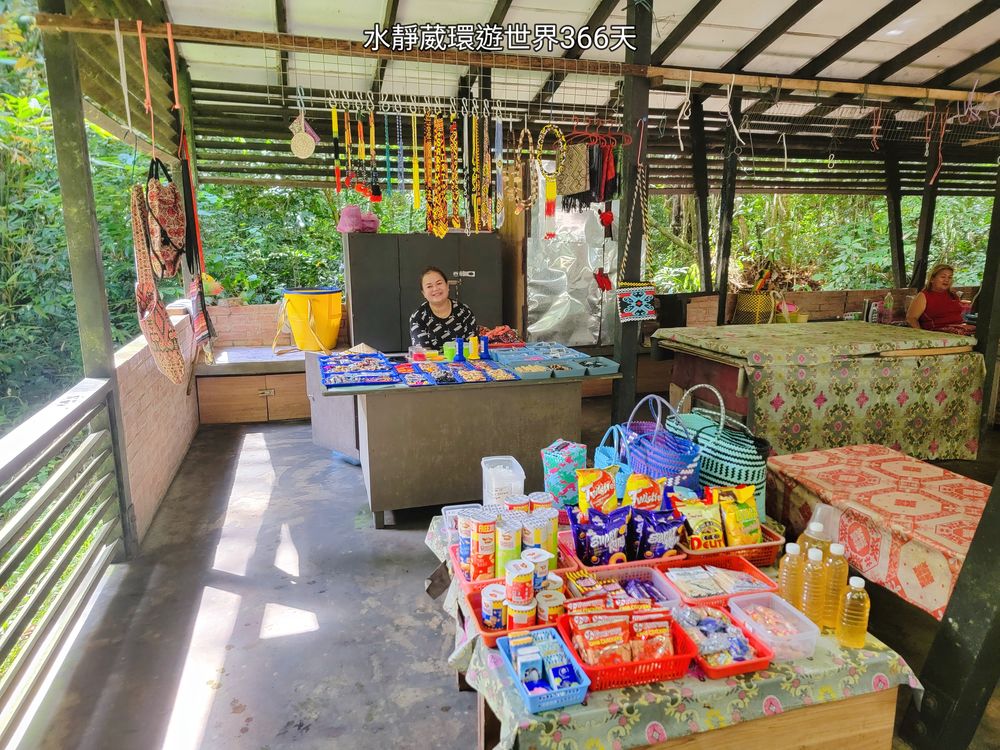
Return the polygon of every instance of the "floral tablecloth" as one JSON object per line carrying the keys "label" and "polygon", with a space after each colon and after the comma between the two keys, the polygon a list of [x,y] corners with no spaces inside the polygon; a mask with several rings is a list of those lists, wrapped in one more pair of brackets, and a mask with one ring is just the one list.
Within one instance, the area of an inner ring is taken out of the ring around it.
{"label": "floral tablecloth", "polygon": [[[456,649],[448,663],[466,672],[466,681],[481,693],[501,722],[501,740],[497,748],[509,750],[516,745],[521,750],[627,750],[819,703],[834,701],[903,685],[916,689],[918,699],[923,689],[901,657],[869,634],[864,650],[841,650],[830,636],[821,636],[814,657],[796,662],[773,663],[768,670],[721,680],[707,680],[695,665],[684,679],[588,694],[586,703],[535,715],[527,712],[497,650],[486,647],[478,637],[470,639],[457,627]],[[443,561],[445,548],[438,535],[441,519],[436,517],[427,533],[427,544]],[[446,610],[457,612],[457,584],[453,581],[445,601]]]}
{"label": "floral tablecloth", "polygon": [[756,434],[767,439],[778,454],[784,454],[866,443],[879,443],[922,459],[974,459],[978,451],[979,419],[982,407],[985,367],[982,355],[975,352],[913,357],[862,356],[885,350],[966,345],[976,342],[974,338],[919,330],[846,321],[841,323],[711,327],[707,328],[660,329],[657,336],[740,362],[746,374],[749,404],[748,423]]}
{"label": "floral tablecloth", "polygon": [[750,365],[780,364],[801,366],[829,362],[835,359],[868,355],[890,350],[919,349],[974,345],[977,340],[973,337],[895,326],[881,325],[855,321],[819,323],[768,325],[730,325],[718,327],[691,327],[658,329],[653,335],[654,339],[671,341],[736,358]]}
{"label": "floral tablecloth", "polygon": [[768,466],[768,512],[800,534],[821,503],[837,509],[837,539],[845,544],[848,562],[872,581],[883,586],[941,620],[990,493],[991,487],[879,445],[861,445],[770,458]]}

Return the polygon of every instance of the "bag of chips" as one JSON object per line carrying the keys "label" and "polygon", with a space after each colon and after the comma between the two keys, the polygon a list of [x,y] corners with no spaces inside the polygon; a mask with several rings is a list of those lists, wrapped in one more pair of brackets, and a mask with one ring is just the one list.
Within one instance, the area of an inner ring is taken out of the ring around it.
{"label": "bag of chips", "polygon": [[591,625],[580,631],[576,638],[579,654],[586,664],[604,666],[625,663],[632,660],[632,656],[629,641],[629,626],[627,621]]}
{"label": "bag of chips", "polygon": [[631,646],[632,660],[638,660],[661,659],[674,654],[671,632],[671,619],[669,618],[641,621],[633,620],[631,624],[632,629],[630,642]]}
{"label": "bag of chips", "polygon": [[677,510],[685,516],[686,526],[687,545],[694,551],[721,549],[726,546],[724,537],[719,505],[708,501],[693,500],[679,503]]}
{"label": "bag of chips", "polygon": [[684,523],[684,517],[677,518],[672,511],[642,510],[633,509],[632,519],[630,525],[630,560],[645,560],[662,558],[677,546]]}
{"label": "bag of chips", "polygon": [[755,487],[750,485],[746,486],[721,488],[707,488],[706,493],[711,493],[712,497],[717,500],[721,511],[727,546],[740,546],[760,543],[763,539],[754,495]]}
{"label": "bag of chips", "polygon": [[617,465],[603,469],[577,469],[578,503],[579,509],[584,516],[588,516],[591,510],[607,514],[619,507],[619,503],[616,491],[615,480]]}
{"label": "bag of chips", "polygon": [[660,485],[653,479],[643,474],[633,473],[628,478],[626,482],[623,504],[631,504],[633,508],[644,510],[660,510],[662,503],[662,491]]}
{"label": "bag of chips", "polygon": [[587,566],[617,564],[627,561],[626,548],[628,527],[632,509],[626,506],[605,514],[591,508],[588,518],[583,519],[582,514],[569,508],[570,523],[578,558]]}

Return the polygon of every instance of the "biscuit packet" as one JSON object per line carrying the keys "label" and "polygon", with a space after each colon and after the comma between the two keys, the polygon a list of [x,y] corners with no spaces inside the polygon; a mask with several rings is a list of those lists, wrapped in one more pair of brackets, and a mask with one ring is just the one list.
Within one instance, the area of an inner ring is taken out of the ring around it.
{"label": "biscuit packet", "polygon": [[660,619],[658,620],[639,621],[633,620],[631,624],[632,631],[630,640],[632,659],[637,660],[661,659],[674,654],[671,630],[671,619]]}
{"label": "biscuit packet", "polygon": [[603,666],[627,663],[632,659],[629,643],[629,625],[627,621],[594,625],[584,628],[577,636],[579,643],[580,655],[587,664]]}
{"label": "biscuit packet", "polygon": [[687,545],[692,551],[705,551],[725,548],[726,544],[722,525],[719,504],[698,500],[679,502],[678,512],[684,514]]}

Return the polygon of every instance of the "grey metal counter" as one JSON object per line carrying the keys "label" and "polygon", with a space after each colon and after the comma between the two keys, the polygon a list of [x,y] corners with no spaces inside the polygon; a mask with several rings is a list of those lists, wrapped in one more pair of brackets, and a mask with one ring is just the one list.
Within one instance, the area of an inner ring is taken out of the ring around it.
{"label": "grey metal counter", "polygon": [[[376,529],[383,527],[385,510],[478,501],[482,498],[481,457],[493,455],[513,455],[526,472],[525,492],[544,489],[540,450],[558,438],[580,440],[582,385],[585,380],[616,379],[618,375],[557,378],[420,387],[369,387],[331,389],[320,399],[313,398],[313,430],[341,444],[335,449],[351,456],[344,448],[351,438],[348,412],[356,410],[357,448]],[[337,414],[341,415],[337,426],[322,423]],[[328,410],[337,403],[336,411]]]}

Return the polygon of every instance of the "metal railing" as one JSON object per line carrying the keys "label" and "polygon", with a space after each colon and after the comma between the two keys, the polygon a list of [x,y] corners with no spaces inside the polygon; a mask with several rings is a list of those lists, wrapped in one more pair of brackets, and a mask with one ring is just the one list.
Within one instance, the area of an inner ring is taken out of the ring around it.
{"label": "metal railing", "polygon": [[6,746],[108,567],[123,548],[119,483],[109,408],[112,384],[104,379],[85,379],[0,439],[0,657],[0,746]]}

